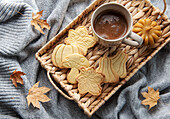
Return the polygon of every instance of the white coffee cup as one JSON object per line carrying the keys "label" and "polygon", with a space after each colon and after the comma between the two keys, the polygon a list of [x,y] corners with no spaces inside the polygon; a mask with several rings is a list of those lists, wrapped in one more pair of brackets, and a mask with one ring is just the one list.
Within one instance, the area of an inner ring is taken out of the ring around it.
{"label": "white coffee cup", "polygon": [[[143,43],[143,39],[138,35],[130,30],[132,30],[132,28],[133,22],[132,17],[129,11],[122,5],[118,3],[112,2],[108,3],[106,3],[100,6],[96,9],[92,15],[91,24],[92,30],[95,36],[98,37],[99,41],[99,43],[103,45],[103,46],[110,47],[115,46],[113,45],[118,45],[122,43],[123,43],[133,46],[138,46],[142,44]],[[128,25],[127,24],[128,28],[127,26],[127,31],[124,36],[121,37],[113,40],[114,39],[105,39],[103,38],[99,35],[98,35],[94,29],[94,21],[99,14],[104,11],[106,10],[112,10],[119,13],[124,16],[126,20]],[[126,39],[126,37],[130,36],[134,41],[130,40],[131,39]]]}

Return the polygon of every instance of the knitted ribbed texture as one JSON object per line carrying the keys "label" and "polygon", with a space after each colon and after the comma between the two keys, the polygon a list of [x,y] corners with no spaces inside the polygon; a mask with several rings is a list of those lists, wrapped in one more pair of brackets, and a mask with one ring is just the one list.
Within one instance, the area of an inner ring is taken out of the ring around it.
{"label": "knitted ribbed texture", "polygon": [[[87,117],[75,102],[68,100],[58,93],[49,82],[46,75],[46,71],[40,67],[40,66],[34,55],[38,50],[40,48],[60,30],[64,28],[68,23],[88,6],[93,0],[0,0],[0,119],[11,119],[15,118],[34,119],[53,119],[51,118],[60,119],[87,119]],[[131,119],[135,118],[140,119],[146,119],[150,118],[155,119],[166,119],[170,118],[170,110],[169,106],[170,102],[170,79],[169,81],[170,73],[170,44],[169,44],[164,48],[136,74],[135,74],[133,78],[114,95],[92,116],[92,118],[103,119]],[[47,95],[53,100],[45,103],[40,103],[40,111],[32,106],[28,107],[26,98],[28,91],[37,81],[40,81],[40,86],[45,86],[52,89]],[[149,111],[146,107],[140,104],[143,98],[140,93],[147,90],[147,85],[157,89],[159,88],[161,95],[160,103],[155,107]],[[44,29],[45,35],[43,35],[32,27],[30,23],[33,11],[35,13],[44,9],[43,17],[42,18],[47,20],[51,27],[51,30]],[[13,85],[11,80],[9,80],[11,74],[16,68],[18,71],[22,71],[27,74],[23,77],[24,85],[18,84],[17,88]],[[161,6],[163,6],[162,2],[159,1]],[[150,0],[154,2],[156,0]],[[19,11],[22,15],[18,13]]]}
{"label": "knitted ribbed texture", "polygon": [[[46,43],[47,39],[47,31],[45,31],[46,35],[40,37],[40,33],[32,27],[30,23],[32,16],[32,12],[39,12],[33,10],[30,5],[27,4],[20,1],[13,2],[9,1],[2,2],[1,0],[0,5],[0,118],[22,117],[23,118],[39,118],[41,117],[50,118],[44,108],[41,105],[41,110],[36,111],[38,109],[33,110],[33,107],[28,108],[26,100],[26,97],[28,93],[29,88],[36,82],[37,73],[39,65],[34,56],[36,51]],[[12,73],[15,69],[25,72],[27,76],[23,76],[24,83],[23,87],[20,83],[16,89],[9,78]],[[60,2],[60,6],[67,5],[64,8],[68,6],[69,1],[64,3],[64,1]],[[60,25],[63,18],[64,13],[56,20],[60,20]],[[57,18],[55,15],[52,15],[51,19],[55,20],[54,16]],[[53,34],[52,38],[57,31],[54,30]],[[53,25],[52,29],[57,26]],[[56,7],[57,3],[52,7]],[[48,16],[43,14],[43,16]]]}
{"label": "knitted ribbed texture", "polygon": [[[28,22],[31,21],[27,18],[31,15],[31,9],[27,9],[26,5],[25,4],[11,3],[1,3],[0,6],[0,55],[0,101],[1,109],[0,107],[1,114],[15,116],[17,115],[14,110],[16,110],[21,104],[21,87],[17,88],[15,88],[9,79],[10,74],[16,69],[21,70],[20,66],[17,60],[17,59],[18,58],[13,56],[15,55],[22,50],[25,43],[23,37],[25,37],[25,32],[28,26]],[[24,11],[24,15],[23,17],[19,17],[20,14],[17,13],[17,11]]]}
{"label": "knitted ribbed texture", "polygon": [[[3,45],[1,42],[0,47],[0,54],[7,55],[9,56],[17,54],[19,52],[25,47],[26,43],[24,37],[29,24],[32,12],[30,8],[24,4],[10,3],[2,3],[0,9],[1,12],[0,13],[0,33],[1,40],[3,40]],[[20,13],[19,15],[17,12],[17,11],[23,13],[22,18]]]}

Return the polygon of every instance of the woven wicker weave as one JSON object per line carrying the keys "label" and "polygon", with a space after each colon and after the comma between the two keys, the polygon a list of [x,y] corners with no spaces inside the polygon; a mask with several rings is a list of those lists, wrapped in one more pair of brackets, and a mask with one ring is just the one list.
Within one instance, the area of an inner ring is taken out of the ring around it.
{"label": "woven wicker weave", "polygon": [[[165,0],[164,1],[165,5],[165,9],[162,13],[159,9],[155,7],[147,0],[142,0],[138,1],[134,0],[118,0],[116,1],[125,6],[131,13],[133,17],[133,23],[135,24],[139,19],[144,18],[149,18],[156,21],[161,26],[162,30],[162,35],[158,42],[151,48],[146,46],[134,47],[127,45],[123,44],[110,48],[106,48],[101,46],[97,44],[93,48],[89,49],[86,58],[89,60],[90,64],[97,68],[98,66],[98,61],[101,56],[106,55],[111,55],[115,53],[115,51],[122,50],[128,54],[127,68],[128,74],[124,79],[121,79],[120,83],[116,85],[110,84],[102,84],[102,94],[99,96],[94,96],[90,94],[80,95],[77,88],[77,84],[72,85],[68,82],[66,78],[68,69],[60,69],[52,64],[51,55],[52,57],[52,52],[55,46],[63,42],[67,35],[69,29],[74,29],[82,25],[87,27],[89,34],[93,35],[90,22],[91,16],[94,10],[100,5],[104,3],[115,1],[115,0],[96,0],[86,9],[68,25],[68,26],[52,39],[43,47],[36,53],[36,59],[40,62],[42,67],[46,69],[49,80],[56,89],[65,97],[70,100],[74,100],[84,111],[89,117],[97,110],[123,85],[148,61],[163,47],[170,41],[170,20],[164,14],[166,8],[166,4]],[[56,86],[56,82],[59,83],[62,89],[61,90]],[[63,88],[68,94],[64,93]],[[50,77],[52,75],[53,79]],[[53,78],[55,81],[54,83]]]}

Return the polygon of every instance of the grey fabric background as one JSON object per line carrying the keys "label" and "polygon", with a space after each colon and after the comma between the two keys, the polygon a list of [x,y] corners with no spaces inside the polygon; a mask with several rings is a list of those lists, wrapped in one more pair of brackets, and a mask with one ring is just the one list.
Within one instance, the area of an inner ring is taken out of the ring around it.
{"label": "grey fabric background", "polygon": [[[70,22],[90,4],[94,0],[0,0],[0,118],[5,119],[21,118],[28,119],[53,119],[51,118],[60,119],[77,119],[81,118],[84,119],[88,118],[74,101],[69,101],[56,91],[47,79],[46,72],[39,64],[34,55],[42,46],[54,36]],[[170,45],[169,43],[143,67],[114,95],[90,118],[94,119],[143,119],[166,119],[170,118],[170,54]],[[45,86],[51,88],[51,91],[47,94],[52,100],[46,103],[41,103],[40,111],[32,106],[28,107],[27,105],[26,98],[28,91],[37,81],[40,81],[40,86]],[[140,92],[147,91],[147,86],[160,90],[160,100],[157,105],[149,111],[147,106],[140,105],[143,98]],[[32,11],[35,13],[44,9],[43,18],[47,20],[51,27],[51,30],[44,30],[45,35],[41,34],[30,25]],[[15,88],[9,79],[10,75],[15,69],[25,72],[27,76],[23,76],[24,81],[24,85],[18,84],[18,88]],[[162,0],[151,0],[152,3],[162,9],[163,9],[163,5]],[[168,6],[166,13],[170,19],[170,1],[167,0]],[[16,11],[20,11],[23,15],[18,14]]]}

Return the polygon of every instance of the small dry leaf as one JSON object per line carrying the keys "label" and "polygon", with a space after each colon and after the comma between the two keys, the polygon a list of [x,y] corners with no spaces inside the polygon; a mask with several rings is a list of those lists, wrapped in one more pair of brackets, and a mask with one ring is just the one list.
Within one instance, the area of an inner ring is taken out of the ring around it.
{"label": "small dry leaf", "polygon": [[39,83],[38,81],[37,83],[33,85],[33,87],[29,89],[29,93],[27,97],[26,98],[28,103],[28,107],[29,106],[31,102],[35,108],[36,106],[39,110],[40,108],[40,106],[39,101],[43,102],[47,102],[51,100],[51,99],[47,97],[44,93],[46,93],[50,91],[52,89],[50,89],[46,87],[38,87]]}
{"label": "small dry leaf", "polygon": [[24,80],[20,77],[23,75],[25,75],[25,73],[20,71],[17,71],[17,69],[15,70],[14,71],[11,75],[10,78],[10,80],[12,80],[14,86],[17,87],[17,83],[24,84],[23,81]]}
{"label": "small dry leaf", "polygon": [[50,26],[47,22],[47,20],[43,20],[39,19],[42,17],[43,10],[41,11],[36,13],[35,17],[33,12],[32,15],[31,25],[35,26],[35,30],[36,29],[42,33],[43,35],[44,33],[42,29],[45,28],[50,29]]}
{"label": "small dry leaf", "polygon": [[157,101],[160,99],[159,94],[159,90],[154,91],[156,90],[152,89],[154,88],[148,87],[148,92],[149,93],[145,92],[140,93],[144,96],[143,97],[147,98],[143,100],[142,103],[144,105],[149,105],[149,109],[150,109],[156,105],[157,105]]}

